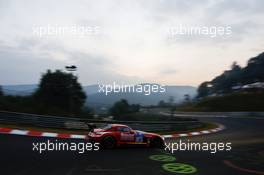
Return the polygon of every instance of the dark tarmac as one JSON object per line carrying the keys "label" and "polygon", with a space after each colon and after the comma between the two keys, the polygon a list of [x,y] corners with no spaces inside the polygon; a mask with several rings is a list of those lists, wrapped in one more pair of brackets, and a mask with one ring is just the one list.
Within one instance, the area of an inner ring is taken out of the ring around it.
{"label": "dark tarmac", "polygon": [[[192,137],[183,139],[183,141],[198,142],[232,142],[232,151],[223,151],[213,154],[207,151],[178,151],[171,154],[163,150],[140,147],[135,147],[118,148],[111,150],[104,150],[87,152],[83,154],[70,151],[55,151],[45,152],[41,154],[33,150],[32,142],[44,142],[48,140],[55,141],[55,138],[40,138],[24,136],[0,134],[0,162],[1,174],[8,175],[91,175],[95,174],[102,175],[144,175],[149,174],[153,175],[174,174],[188,174],[211,175],[237,175],[264,174],[264,119],[234,118],[229,118],[203,118],[200,120],[217,122],[226,126],[225,130],[218,133]],[[83,140],[71,139],[61,139],[58,141],[73,142],[83,142]],[[172,143],[180,141],[175,139],[166,141]]]}

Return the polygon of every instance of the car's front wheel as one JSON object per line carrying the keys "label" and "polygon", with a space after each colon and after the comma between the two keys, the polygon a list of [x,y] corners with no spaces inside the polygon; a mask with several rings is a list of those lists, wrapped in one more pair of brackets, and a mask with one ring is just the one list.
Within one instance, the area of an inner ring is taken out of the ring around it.
{"label": "car's front wheel", "polygon": [[103,148],[110,149],[114,148],[116,145],[116,140],[111,136],[107,136],[102,140],[102,144]]}

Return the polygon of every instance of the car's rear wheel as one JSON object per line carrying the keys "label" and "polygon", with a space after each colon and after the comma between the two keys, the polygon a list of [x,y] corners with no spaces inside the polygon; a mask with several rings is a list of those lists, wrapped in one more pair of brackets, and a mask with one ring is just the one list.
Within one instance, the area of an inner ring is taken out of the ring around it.
{"label": "car's rear wheel", "polygon": [[102,140],[102,144],[103,148],[110,149],[114,148],[116,145],[116,140],[111,136],[107,136]]}
{"label": "car's rear wheel", "polygon": [[154,148],[163,148],[164,147],[164,143],[162,139],[157,137],[156,137],[151,141],[150,146]]}

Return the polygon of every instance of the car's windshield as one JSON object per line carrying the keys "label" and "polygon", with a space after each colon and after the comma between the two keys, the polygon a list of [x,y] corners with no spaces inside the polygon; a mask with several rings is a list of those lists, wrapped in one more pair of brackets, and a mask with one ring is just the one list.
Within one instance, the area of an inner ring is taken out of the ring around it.
{"label": "car's windshield", "polygon": [[106,130],[110,129],[112,126],[113,125],[110,124],[106,125],[100,129]]}

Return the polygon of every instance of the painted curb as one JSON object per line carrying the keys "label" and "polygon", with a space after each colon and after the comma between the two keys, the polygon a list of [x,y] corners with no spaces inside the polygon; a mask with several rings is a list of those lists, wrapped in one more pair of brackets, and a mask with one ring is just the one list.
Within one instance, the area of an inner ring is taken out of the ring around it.
{"label": "painted curb", "polygon": [[[87,135],[63,133],[45,132],[32,130],[24,130],[8,128],[1,128],[0,126],[0,134],[5,134],[20,135],[38,137],[45,137],[62,138],[81,139],[88,139]],[[220,125],[216,128],[208,130],[204,130],[195,132],[184,133],[180,133],[168,135],[161,135],[166,139],[171,138],[188,137],[200,135],[213,133],[218,132],[226,128],[222,125]]]}
{"label": "painted curb", "polygon": [[218,123],[218,127],[213,129],[198,131],[194,132],[180,133],[168,135],[164,135],[162,136],[166,139],[175,138],[184,137],[188,137],[202,135],[206,134],[215,133],[223,130],[226,128],[223,125],[219,124]]}
{"label": "painted curb", "polygon": [[8,128],[0,128],[0,133],[3,134],[23,135],[26,136],[44,137],[62,138],[82,139],[88,139],[87,135],[74,134],[64,133],[45,132],[30,130],[23,130]]}

